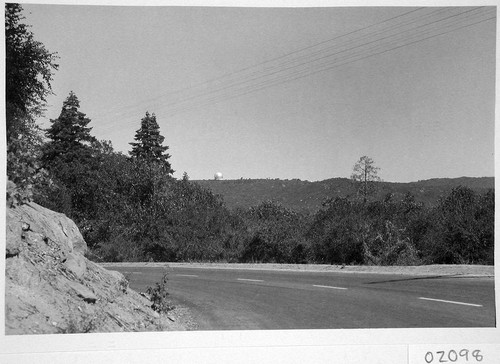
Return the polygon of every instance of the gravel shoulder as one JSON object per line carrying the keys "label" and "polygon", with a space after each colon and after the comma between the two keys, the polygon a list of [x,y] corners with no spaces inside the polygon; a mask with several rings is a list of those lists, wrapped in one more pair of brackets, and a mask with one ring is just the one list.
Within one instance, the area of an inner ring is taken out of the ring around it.
{"label": "gravel shoulder", "polygon": [[238,263],[182,263],[160,262],[128,262],[126,263],[99,263],[104,267],[118,267],[122,266],[133,267],[168,267],[172,268],[179,267],[185,268],[226,269],[259,270],[276,270],[293,271],[316,272],[355,273],[384,274],[434,276],[469,276],[494,277],[495,270],[494,266],[478,265],[434,265],[412,266],[349,266],[318,264],[260,264]]}

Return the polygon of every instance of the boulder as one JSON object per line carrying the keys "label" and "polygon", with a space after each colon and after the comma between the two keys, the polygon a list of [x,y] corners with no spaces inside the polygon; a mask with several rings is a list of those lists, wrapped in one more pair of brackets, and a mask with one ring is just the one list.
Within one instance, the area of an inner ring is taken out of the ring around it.
{"label": "boulder", "polygon": [[[7,226],[11,233],[8,237],[9,244],[15,246],[23,239],[24,235],[28,232],[33,232],[41,235],[43,240],[52,242],[56,244],[60,244],[59,248],[72,252],[76,252],[82,254],[86,254],[87,246],[78,228],[74,222],[63,214],[52,211],[41,206],[35,203],[30,203],[7,209]],[[22,229],[27,226],[28,231]]]}
{"label": "boulder", "polygon": [[185,326],[177,321],[173,322],[151,310],[151,302],[128,288],[128,283],[122,274],[106,270],[99,265],[88,260],[84,256],[87,246],[75,223],[64,215],[44,208],[34,203],[7,207],[5,291],[5,334],[75,333],[129,331],[184,330]]}
{"label": "boulder", "polygon": [[68,271],[72,273],[78,278],[82,278],[86,270],[86,263],[84,258],[81,254],[69,253],[66,258],[65,263],[64,261],[64,266]]}

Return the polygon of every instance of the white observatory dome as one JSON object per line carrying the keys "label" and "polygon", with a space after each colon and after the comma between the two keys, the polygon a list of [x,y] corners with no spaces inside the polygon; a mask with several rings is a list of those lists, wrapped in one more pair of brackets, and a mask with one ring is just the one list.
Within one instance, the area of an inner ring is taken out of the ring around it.
{"label": "white observatory dome", "polygon": [[223,178],[223,174],[220,172],[218,172],[214,174],[214,179],[217,180],[221,180]]}

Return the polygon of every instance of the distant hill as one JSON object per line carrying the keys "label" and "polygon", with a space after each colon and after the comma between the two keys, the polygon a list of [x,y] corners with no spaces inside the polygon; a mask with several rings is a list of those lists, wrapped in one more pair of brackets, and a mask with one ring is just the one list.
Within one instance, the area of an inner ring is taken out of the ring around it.
{"label": "distant hill", "polygon": [[[318,210],[325,199],[339,196],[343,197],[356,194],[350,179],[344,178],[334,178],[321,181],[312,182],[295,179],[291,180],[269,179],[212,180],[202,180],[192,181],[223,197],[227,206],[232,209],[239,207],[247,208],[256,205],[265,200],[274,200],[289,208],[299,211],[305,211],[314,212]],[[393,193],[395,199],[401,199],[407,192],[411,192],[419,202],[429,205],[435,204],[440,197],[447,194],[452,188],[462,185],[470,188],[479,193],[483,193],[490,189],[494,189],[494,177],[484,177],[478,178],[466,177],[458,178],[439,178],[407,183],[380,182],[377,197],[381,198],[389,193]]]}

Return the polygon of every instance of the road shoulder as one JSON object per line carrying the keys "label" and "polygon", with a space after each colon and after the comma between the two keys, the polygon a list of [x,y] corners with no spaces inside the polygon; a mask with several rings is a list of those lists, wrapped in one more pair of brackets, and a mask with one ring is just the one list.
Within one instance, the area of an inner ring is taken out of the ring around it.
{"label": "road shoulder", "polygon": [[124,263],[99,263],[104,267],[155,267],[217,269],[265,270],[299,271],[308,272],[324,272],[381,274],[424,276],[443,276],[494,277],[494,266],[478,265],[433,265],[411,266],[351,266],[316,264],[275,264],[271,263],[267,264],[235,263],[196,263],[150,262],[126,262]]}

